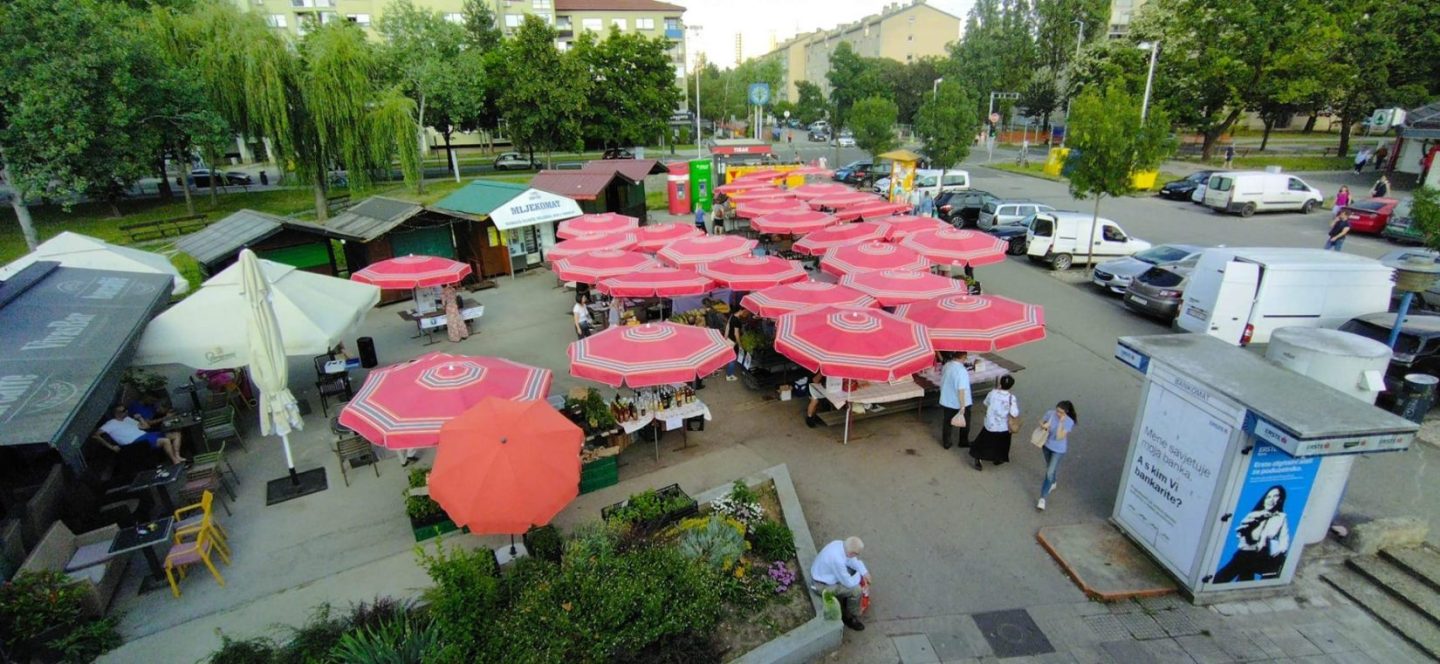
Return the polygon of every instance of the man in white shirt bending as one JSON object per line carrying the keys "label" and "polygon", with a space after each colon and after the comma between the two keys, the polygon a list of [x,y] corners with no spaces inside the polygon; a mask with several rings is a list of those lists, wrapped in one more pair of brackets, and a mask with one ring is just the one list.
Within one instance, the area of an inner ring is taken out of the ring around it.
{"label": "man in white shirt bending", "polygon": [[870,581],[870,576],[863,562],[857,558],[864,546],[860,538],[852,536],[844,540],[835,540],[826,545],[819,553],[812,564],[811,577],[819,591],[830,591],[841,603],[843,621],[846,626],[857,631],[863,630],[864,626],[859,619],[862,591],[861,584],[862,578],[867,585]]}
{"label": "man in white shirt bending", "polygon": [[96,436],[103,444],[115,451],[132,444],[141,443],[165,453],[173,463],[182,464],[185,460],[180,456],[181,444],[181,433],[177,431],[166,433],[152,432],[145,429],[151,424],[142,418],[137,419],[128,415],[124,406],[115,406],[111,419],[102,424],[98,433],[105,433],[119,448],[105,443],[104,437]]}

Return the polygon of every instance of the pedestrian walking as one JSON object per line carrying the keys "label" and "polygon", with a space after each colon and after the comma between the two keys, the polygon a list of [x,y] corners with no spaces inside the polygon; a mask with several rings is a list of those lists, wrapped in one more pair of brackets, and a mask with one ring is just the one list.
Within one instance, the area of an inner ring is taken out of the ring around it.
{"label": "pedestrian walking", "polygon": [[1058,466],[1068,450],[1068,437],[1078,422],[1078,416],[1072,403],[1067,400],[1059,402],[1053,411],[1047,413],[1040,423],[1040,428],[1046,432],[1046,439],[1042,451],[1046,466],[1045,476],[1042,484],[1040,497],[1036,505],[1036,510],[1046,510],[1046,499],[1056,486]]}
{"label": "pedestrian walking", "polygon": [[1011,374],[1000,377],[998,388],[988,393],[984,401],[986,409],[982,429],[971,446],[970,453],[976,470],[983,470],[982,461],[990,461],[997,466],[1008,462],[1013,431],[1019,428],[1019,412],[1018,402],[1011,391],[1015,381]]}
{"label": "pedestrian walking", "polygon": [[817,368],[808,381],[807,386],[809,401],[806,408],[805,420],[808,427],[814,428],[825,422],[817,416],[821,398],[825,398],[823,383],[824,377],[821,371]]}
{"label": "pedestrian walking", "polygon": [[1327,240],[1324,246],[1324,250],[1337,251],[1342,251],[1343,245],[1346,238],[1351,230],[1350,215],[1349,210],[1342,210],[1335,216],[1327,235]]}
{"label": "pedestrian walking", "polygon": [[267,170],[262,169],[259,174],[260,183],[264,186],[269,186],[269,178]]}
{"label": "pedestrian walking", "polygon": [[1235,152],[1233,144],[1231,144],[1226,146],[1225,150],[1223,167],[1225,170],[1229,170],[1233,168],[1233,163]]}
{"label": "pedestrian walking", "polygon": [[1332,212],[1335,216],[1349,204],[1351,196],[1348,186],[1342,185],[1336,195],[1334,206]]}
{"label": "pedestrian walking", "polygon": [[935,202],[930,192],[927,190],[921,194],[920,209],[920,216],[934,216],[935,206]]}
{"label": "pedestrian walking", "polygon": [[1388,177],[1382,174],[1372,188],[1371,193],[1372,197],[1378,197],[1382,198],[1388,195],[1390,188]]}
{"label": "pedestrian walking", "polygon": [[941,388],[939,401],[942,408],[941,439],[942,447],[947,450],[951,448],[958,433],[958,444],[963,448],[969,447],[968,429],[972,406],[972,394],[970,378],[964,363],[969,354],[964,351],[942,353],[944,360],[941,378]]}
{"label": "pedestrian walking", "polygon": [[1389,154],[1389,148],[1385,145],[1380,145],[1373,154],[1372,160],[1374,164],[1374,170],[1378,172],[1385,168],[1385,163]]}
{"label": "pedestrian walking", "polygon": [[1353,163],[1354,167],[1353,169],[1355,174],[1360,175],[1364,166],[1369,159],[1370,155],[1369,150],[1361,148],[1355,155]]}

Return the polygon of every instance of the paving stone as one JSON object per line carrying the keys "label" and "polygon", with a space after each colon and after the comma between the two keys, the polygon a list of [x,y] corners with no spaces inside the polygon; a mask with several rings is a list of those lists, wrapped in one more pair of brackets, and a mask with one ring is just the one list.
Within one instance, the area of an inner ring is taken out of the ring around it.
{"label": "paving stone", "polygon": [[1313,655],[1305,657],[1295,658],[1294,661],[1304,664],[1336,664],[1336,660],[1330,656],[1325,654],[1318,655]]}
{"label": "paving stone", "polygon": [[1105,650],[1098,645],[1075,648],[1070,649],[1068,652],[1077,664],[1125,664],[1112,656]]}
{"label": "paving stone", "polygon": [[1323,654],[1323,651],[1292,627],[1270,627],[1261,629],[1261,633],[1268,637],[1278,646],[1282,649],[1287,657],[1303,657]]}
{"label": "paving stone", "polygon": [[1142,640],[1164,638],[1168,637],[1165,631],[1152,616],[1142,613],[1134,614],[1122,614],[1117,617],[1135,639]]}
{"label": "paving stone", "polygon": [[1142,642],[1145,649],[1153,654],[1161,661],[1171,664],[1194,664],[1194,661],[1174,639],[1162,638]]}
{"label": "paving stone", "polygon": [[1124,641],[1113,641],[1100,644],[1101,648],[1113,658],[1118,661],[1127,664],[1170,664],[1156,657],[1154,653],[1145,648],[1143,643],[1131,640]]}
{"label": "paving stone", "polygon": [[1110,613],[1116,615],[1121,614],[1138,612],[1143,610],[1141,606],[1136,600],[1124,600],[1120,601],[1105,603]]}
{"label": "paving stone", "polygon": [[1210,606],[1211,610],[1221,615],[1226,617],[1242,615],[1247,615],[1250,613],[1248,604],[1241,602],[1224,602],[1215,604]]}
{"label": "paving stone", "polygon": [[985,648],[977,647],[964,633],[951,631],[952,632],[929,632],[927,636],[938,657],[945,662],[967,658],[977,658],[989,652],[988,643]]}
{"label": "paving stone", "polygon": [[1088,616],[1083,620],[1095,633],[1102,642],[1124,640],[1131,638],[1131,634],[1117,616],[1111,615]]}
{"label": "paving stone", "polygon": [[1282,659],[1289,656],[1284,649],[1277,644],[1259,629],[1250,629],[1246,630],[1240,630],[1241,634],[1251,642],[1256,648],[1256,654],[1250,658],[1259,658]]}
{"label": "paving stone", "polygon": [[1170,594],[1154,597],[1139,598],[1137,601],[1141,608],[1150,612],[1156,612],[1174,609],[1190,608],[1193,605],[1177,594]]}
{"label": "paving stone", "polygon": [[1220,664],[1238,661],[1236,658],[1226,653],[1216,641],[1214,637],[1196,634],[1191,636],[1182,636],[1175,639],[1176,643],[1194,660],[1200,664]]}
{"label": "paving stone", "polygon": [[1175,637],[1200,634],[1202,628],[1192,616],[1189,611],[1180,610],[1159,611],[1152,616],[1157,624],[1161,627],[1168,636]]}
{"label": "paving stone", "polygon": [[1338,624],[1314,623],[1315,624],[1300,625],[1294,628],[1324,653],[1344,652],[1357,650],[1356,644],[1342,633],[1342,629]]}
{"label": "paving stone", "polygon": [[1249,636],[1231,628],[1220,628],[1211,632],[1215,644],[1227,655],[1238,661],[1248,661],[1269,659],[1278,656],[1269,653],[1253,641]]}
{"label": "paving stone", "polygon": [[1094,645],[1106,640],[1115,640],[1111,638],[1101,638],[1096,633],[1086,622],[1086,618],[1080,617],[1070,617],[1072,618],[1052,619],[1043,621],[1037,618],[1036,622],[1058,652],[1075,647]]}
{"label": "paving stone", "polygon": [[1276,597],[1263,600],[1270,610],[1274,612],[1290,611],[1299,610],[1300,606],[1293,597]]}
{"label": "paving stone", "polygon": [[911,634],[891,637],[899,657],[901,664],[939,664],[940,660],[926,634]]}
{"label": "paving stone", "polygon": [[1378,661],[1366,653],[1358,651],[1347,651],[1341,652],[1330,653],[1330,655],[1337,664],[1380,664]]}

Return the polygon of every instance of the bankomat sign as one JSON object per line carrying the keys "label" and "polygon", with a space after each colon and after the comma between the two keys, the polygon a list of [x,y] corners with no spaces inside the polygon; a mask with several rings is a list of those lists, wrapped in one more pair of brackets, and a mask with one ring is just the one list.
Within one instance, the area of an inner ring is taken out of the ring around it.
{"label": "bankomat sign", "polygon": [[1147,372],[1149,364],[1149,357],[1129,347],[1122,343],[1117,343],[1115,354],[1116,358],[1139,371],[1143,374]]}
{"label": "bankomat sign", "polygon": [[1246,415],[1244,430],[1259,440],[1272,444],[1293,456],[1324,456],[1394,451],[1408,449],[1414,437],[1413,433],[1377,433],[1373,435],[1304,439],[1250,410]]}

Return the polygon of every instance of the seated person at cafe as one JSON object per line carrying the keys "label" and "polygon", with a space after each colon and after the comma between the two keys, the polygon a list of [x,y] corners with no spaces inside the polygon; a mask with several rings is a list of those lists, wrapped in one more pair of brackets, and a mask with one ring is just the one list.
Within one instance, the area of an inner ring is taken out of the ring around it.
{"label": "seated person at cafe", "polygon": [[130,402],[126,407],[126,411],[131,417],[148,422],[157,422],[170,414],[172,410],[153,396],[143,395]]}
{"label": "seated person at cafe", "polygon": [[[118,452],[120,448],[140,443],[165,453],[173,463],[184,463],[181,453],[181,435],[179,431],[164,433],[145,430],[152,425],[147,419],[128,416],[124,406],[116,406],[113,411],[112,418],[101,425],[95,436],[106,447]],[[109,437],[118,447],[109,444],[101,434],[102,433]]]}

